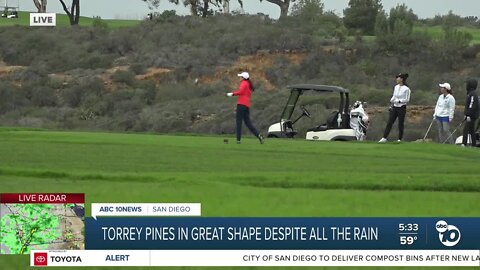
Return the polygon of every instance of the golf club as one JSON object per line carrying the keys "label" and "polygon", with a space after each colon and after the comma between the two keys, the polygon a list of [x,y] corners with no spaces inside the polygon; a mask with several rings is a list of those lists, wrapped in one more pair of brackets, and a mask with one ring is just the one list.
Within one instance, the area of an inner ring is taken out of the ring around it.
{"label": "golf club", "polygon": [[447,138],[442,144],[445,144],[453,135],[458,129],[458,127],[459,129],[461,125],[463,125],[466,120],[465,118],[454,130]]}
{"label": "golf club", "polygon": [[434,121],[436,120],[434,119],[433,118],[429,126],[423,139],[424,142],[432,126]]}

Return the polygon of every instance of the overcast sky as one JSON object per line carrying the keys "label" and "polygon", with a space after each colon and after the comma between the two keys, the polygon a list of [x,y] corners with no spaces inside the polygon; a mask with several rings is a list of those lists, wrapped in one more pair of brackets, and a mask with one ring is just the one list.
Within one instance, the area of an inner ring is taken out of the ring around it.
{"label": "overcast sky", "polygon": [[[438,14],[446,14],[451,10],[456,14],[464,16],[480,16],[480,0],[381,0],[382,4],[387,11],[398,4],[404,3],[409,7],[421,18],[425,18],[432,17]],[[105,19],[142,19],[149,11],[146,4],[140,0],[81,0],[81,15],[90,17],[99,16]],[[264,0],[261,4],[259,0],[243,0],[245,12],[255,14],[259,12],[268,14],[273,18],[278,18],[280,13],[279,7]],[[342,15],[343,11],[347,6],[349,0],[323,0],[326,10],[334,10],[338,15]],[[18,1],[21,10],[36,11],[32,0],[0,0],[0,4],[4,5],[4,1],[8,1],[9,5],[17,5]],[[179,15],[187,15],[189,11],[181,5],[178,6],[168,3],[168,0],[162,0],[159,11],[175,9]],[[48,0],[47,12],[64,12],[58,0]],[[231,0],[231,10],[240,9],[237,0]],[[69,4],[73,0],[64,0]]]}

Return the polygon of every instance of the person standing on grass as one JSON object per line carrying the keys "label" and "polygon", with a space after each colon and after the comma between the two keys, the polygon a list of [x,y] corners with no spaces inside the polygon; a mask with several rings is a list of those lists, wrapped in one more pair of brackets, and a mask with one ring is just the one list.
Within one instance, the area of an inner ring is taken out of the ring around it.
{"label": "person standing on grass", "polygon": [[229,97],[238,96],[237,102],[236,115],[236,132],[237,144],[241,144],[241,136],[242,122],[244,121],[247,126],[254,136],[258,138],[261,144],[265,143],[264,142],[264,137],[260,134],[256,128],[252,123],[250,119],[251,95],[254,90],[253,84],[250,80],[249,72],[243,72],[237,75],[242,78],[240,85],[238,90],[225,94]]}
{"label": "person standing on grass", "polygon": [[453,137],[454,136],[450,136],[450,124],[453,120],[455,109],[455,99],[452,94],[451,84],[447,83],[443,83],[439,85],[441,93],[437,101],[434,113],[433,118],[437,122],[438,130],[439,142],[441,143],[445,142],[446,138],[449,138],[448,141],[450,144],[454,144]]}
{"label": "person standing on grass", "polygon": [[408,73],[401,73],[396,76],[396,81],[397,85],[394,87],[394,91],[392,96],[390,100],[391,105],[389,111],[389,119],[382,138],[379,142],[384,143],[386,142],[392,127],[398,117],[398,126],[399,132],[398,143],[403,139],[404,129],[404,124],[406,113],[407,104],[410,100],[411,91],[406,82],[408,77]]}
{"label": "person standing on grass", "polygon": [[470,142],[472,146],[476,146],[475,127],[475,123],[479,116],[479,111],[480,109],[478,97],[476,92],[478,81],[475,79],[468,80],[466,85],[467,95],[464,112],[465,116],[464,119],[465,123],[463,133],[463,137],[462,146],[467,146]]}

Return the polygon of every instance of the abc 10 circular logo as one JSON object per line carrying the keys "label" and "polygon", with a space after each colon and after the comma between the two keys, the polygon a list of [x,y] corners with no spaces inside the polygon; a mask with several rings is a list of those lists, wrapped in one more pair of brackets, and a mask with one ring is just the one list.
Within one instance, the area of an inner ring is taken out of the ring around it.
{"label": "abc 10 circular logo", "polygon": [[443,220],[439,220],[436,224],[435,228],[439,234],[439,239],[442,244],[448,247],[452,247],[458,244],[461,238],[461,233],[459,229],[456,226],[447,224],[447,222]]}

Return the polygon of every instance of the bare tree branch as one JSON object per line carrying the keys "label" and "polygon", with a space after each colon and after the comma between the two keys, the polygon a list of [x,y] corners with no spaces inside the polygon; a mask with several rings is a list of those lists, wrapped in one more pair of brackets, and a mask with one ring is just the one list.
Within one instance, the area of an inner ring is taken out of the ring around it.
{"label": "bare tree branch", "polygon": [[66,5],[63,0],[59,0],[62,5],[63,8],[66,13],[70,18],[71,16],[71,14],[68,9]]}
{"label": "bare tree branch", "polygon": [[36,8],[37,8],[37,12],[40,13],[44,13],[46,12],[47,0],[33,0],[33,2]]}
{"label": "bare tree branch", "polygon": [[80,17],[80,7],[79,0],[73,0],[72,6],[76,6],[75,11],[75,15],[74,24],[77,25],[78,25]]}
{"label": "bare tree branch", "polygon": [[33,0],[33,2],[38,11],[39,13],[41,9],[41,6],[39,0]]}
{"label": "bare tree branch", "polygon": [[79,0],[72,0],[72,5],[70,9],[70,11],[63,0],[59,0],[65,12],[69,18],[70,20],[70,24],[73,25],[78,25],[80,17],[80,4]]}
{"label": "bare tree branch", "polygon": [[[290,4],[292,1],[292,3],[296,1],[297,0],[264,0],[266,1],[275,4],[279,6],[281,10],[280,19],[287,17]],[[262,2],[262,0],[259,1]]]}

